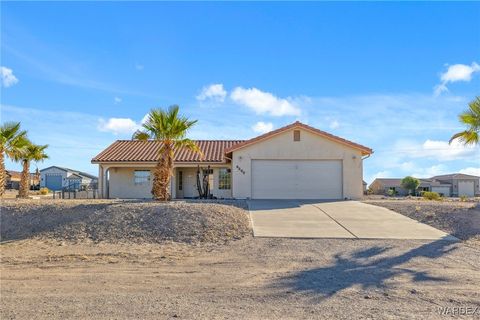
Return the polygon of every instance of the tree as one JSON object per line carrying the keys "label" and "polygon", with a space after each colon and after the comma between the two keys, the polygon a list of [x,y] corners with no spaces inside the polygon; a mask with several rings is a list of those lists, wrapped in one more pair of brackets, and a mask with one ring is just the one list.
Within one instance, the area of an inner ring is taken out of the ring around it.
{"label": "tree", "polygon": [[28,144],[27,136],[27,132],[23,130],[20,130],[20,122],[6,122],[0,126],[0,196],[4,194],[5,188],[6,179],[5,160],[5,156],[13,160],[19,155]]}
{"label": "tree", "polygon": [[416,178],[409,176],[406,177],[401,180],[401,185],[404,189],[408,190],[409,194],[410,195],[415,192],[420,184],[420,181]]}
{"label": "tree", "polygon": [[480,138],[480,97],[477,96],[474,100],[469,103],[469,109],[465,111],[459,115],[459,120],[463,125],[467,126],[467,129],[461,132],[457,133],[453,135],[449,142],[450,143],[457,139],[462,142],[466,145],[474,145],[479,144]]}
{"label": "tree", "polygon": [[166,110],[160,109],[152,109],[149,114],[146,122],[142,125],[143,129],[134,133],[133,139],[140,140],[146,140],[150,139],[162,142],[159,151],[159,159],[154,170],[153,186],[151,191],[154,199],[164,201],[170,200],[169,186],[171,178],[173,175],[173,165],[175,152],[180,149],[187,149],[200,154],[200,150],[195,142],[185,137],[188,131],[198,120],[190,120],[186,117],[179,114],[179,106],[173,105]]}
{"label": "tree", "polygon": [[27,197],[30,187],[30,165],[31,161],[38,162],[48,158],[48,155],[44,152],[48,145],[36,145],[30,142],[23,151],[18,154],[14,159],[22,163],[22,171],[19,192],[19,197],[23,198]]}

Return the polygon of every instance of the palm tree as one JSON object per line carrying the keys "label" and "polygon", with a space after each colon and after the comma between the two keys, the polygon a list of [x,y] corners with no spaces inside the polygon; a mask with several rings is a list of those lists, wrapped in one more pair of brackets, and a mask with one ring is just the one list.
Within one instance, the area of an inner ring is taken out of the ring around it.
{"label": "palm tree", "polygon": [[22,171],[19,192],[19,197],[24,198],[28,196],[28,192],[30,188],[30,165],[31,161],[38,162],[48,158],[48,155],[44,152],[48,145],[36,145],[30,142],[25,149],[16,158],[17,161],[21,161],[22,165]]}
{"label": "palm tree", "polygon": [[11,159],[15,159],[23,149],[27,146],[28,142],[27,137],[26,139],[27,132],[20,129],[20,122],[6,122],[0,126],[0,196],[4,194],[5,188],[6,179],[5,160],[5,155]]}
{"label": "palm tree", "polygon": [[173,164],[175,151],[181,149],[187,149],[199,153],[201,153],[196,143],[186,137],[187,132],[198,120],[190,120],[186,117],[179,114],[179,106],[173,105],[166,110],[160,109],[152,109],[149,114],[146,122],[142,125],[143,129],[134,133],[133,139],[142,140],[146,140],[150,139],[162,142],[159,152],[159,159],[155,168],[154,173],[152,191],[153,198],[156,200],[166,201],[170,199],[169,187],[171,178],[173,175]]}
{"label": "palm tree", "polygon": [[479,144],[480,138],[480,97],[477,96],[474,100],[469,103],[469,110],[465,111],[459,115],[459,119],[461,123],[467,126],[467,129],[452,136],[452,137],[448,143],[452,143],[452,141],[457,139],[462,142],[466,145],[474,145]]}

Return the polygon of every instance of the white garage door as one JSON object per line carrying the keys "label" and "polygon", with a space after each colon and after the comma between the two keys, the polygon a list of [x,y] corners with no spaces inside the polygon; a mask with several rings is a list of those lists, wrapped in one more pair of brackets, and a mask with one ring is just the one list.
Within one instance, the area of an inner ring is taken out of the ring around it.
{"label": "white garage door", "polygon": [[460,196],[464,195],[469,197],[473,197],[474,195],[474,181],[459,181],[458,184],[458,195]]}
{"label": "white garage door", "polygon": [[342,162],[339,160],[252,160],[252,199],[342,199]]}
{"label": "white garage door", "polygon": [[446,186],[435,186],[431,188],[432,190],[432,192],[436,192],[444,196],[445,197],[450,197],[450,187]]}

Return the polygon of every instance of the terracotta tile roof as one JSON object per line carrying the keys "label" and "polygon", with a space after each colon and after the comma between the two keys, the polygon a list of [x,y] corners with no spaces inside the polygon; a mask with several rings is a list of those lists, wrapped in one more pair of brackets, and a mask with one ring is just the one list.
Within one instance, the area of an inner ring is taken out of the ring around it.
{"label": "terracotta tile roof", "polygon": [[321,136],[331,140],[342,144],[347,145],[353,148],[361,150],[364,155],[372,154],[373,150],[367,147],[353,142],[331,134],[326,132],[307,125],[297,121],[291,124],[272,131],[254,138],[235,145],[224,151],[227,153],[231,153],[231,152],[260,141],[268,138],[275,135],[294,128],[301,128],[308,131],[315,133]]}
{"label": "terracotta tile roof", "polygon": [[[158,159],[158,151],[162,143],[158,141],[118,140],[112,144],[99,154],[92,159],[92,163],[103,162],[156,162]],[[204,157],[191,151],[184,149],[178,150],[175,154],[175,162],[225,162],[225,149],[243,142],[243,140],[196,140],[196,142],[202,152]]]}

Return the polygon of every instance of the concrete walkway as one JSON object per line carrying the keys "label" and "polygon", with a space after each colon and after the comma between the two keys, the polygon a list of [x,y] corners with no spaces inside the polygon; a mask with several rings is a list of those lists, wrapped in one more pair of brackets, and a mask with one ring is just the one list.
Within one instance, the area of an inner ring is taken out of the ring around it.
{"label": "concrete walkway", "polygon": [[317,201],[277,200],[249,200],[248,204],[255,237],[325,238],[347,238],[370,239],[399,239],[458,240],[444,232],[390,210],[356,201]]}

